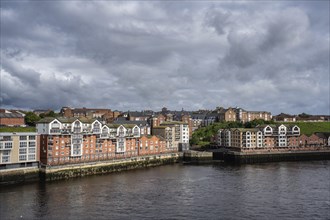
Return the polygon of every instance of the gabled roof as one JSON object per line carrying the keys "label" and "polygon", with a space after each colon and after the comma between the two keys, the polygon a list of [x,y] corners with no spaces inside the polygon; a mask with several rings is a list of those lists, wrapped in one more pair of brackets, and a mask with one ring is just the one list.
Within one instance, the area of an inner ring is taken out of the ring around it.
{"label": "gabled roof", "polygon": [[132,111],[128,112],[128,115],[131,117],[151,117],[151,114],[150,113],[142,112],[135,111],[131,112]]}
{"label": "gabled roof", "polygon": [[77,120],[81,121],[82,123],[86,123],[90,124],[94,122],[94,121],[98,119],[91,119],[82,117],[80,118],[72,117],[68,118],[64,117],[60,117],[56,118],[52,117],[45,117],[47,118],[43,118],[36,123],[49,123],[56,119],[62,123],[72,123]]}
{"label": "gabled roof", "polygon": [[153,127],[153,129],[164,129],[169,127],[167,126],[157,126]]}
{"label": "gabled roof", "polygon": [[242,131],[240,132],[245,132],[249,131],[254,132],[260,131],[260,129],[256,128],[235,128],[234,131],[237,130]]}
{"label": "gabled roof", "polygon": [[314,134],[321,138],[328,139],[330,136],[330,132],[315,132]]}
{"label": "gabled roof", "polygon": [[194,114],[191,114],[192,119],[201,119],[201,120],[205,119],[206,114],[192,113]]}
{"label": "gabled roof", "polygon": [[108,124],[106,125],[110,128],[116,128],[116,129],[121,126],[125,127],[126,128],[133,128],[137,125],[133,124]]}
{"label": "gabled roof", "polygon": [[166,125],[164,126],[169,125],[184,124],[188,124],[187,123],[179,121],[165,121],[160,124],[161,125]]}
{"label": "gabled roof", "polygon": [[114,121],[113,124],[129,124],[136,125],[140,126],[149,125],[148,121],[130,121],[124,120],[126,121]]}
{"label": "gabled roof", "polygon": [[108,124],[106,125],[110,128],[115,128],[116,129],[122,125],[120,124]]}
{"label": "gabled roof", "polygon": [[25,117],[21,114],[17,113],[0,113],[0,118],[23,118]]}
{"label": "gabled roof", "polygon": [[265,124],[261,125],[257,125],[256,128],[260,128],[263,129],[268,126],[274,129],[278,127],[277,125],[271,124]]}

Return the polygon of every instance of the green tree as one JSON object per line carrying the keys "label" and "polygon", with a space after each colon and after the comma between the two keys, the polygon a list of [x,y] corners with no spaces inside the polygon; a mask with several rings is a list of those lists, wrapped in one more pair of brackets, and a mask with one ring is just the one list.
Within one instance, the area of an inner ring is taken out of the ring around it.
{"label": "green tree", "polygon": [[302,118],[307,118],[311,116],[311,115],[304,113],[297,115]]}
{"label": "green tree", "polygon": [[54,117],[52,118],[57,117],[57,114],[53,111],[51,111],[47,113],[41,113],[40,116],[39,114],[40,118],[50,117]]}
{"label": "green tree", "polygon": [[37,121],[41,120],[40,119],[40,117],[34,113],[32,112],[27,112],[25,116],[25,123],[30,126],[35,126]]}
{"label": "green tree", "polygon": [[50,111],[47,115],[47,117],[57,117],[57,116],[54,111]]}

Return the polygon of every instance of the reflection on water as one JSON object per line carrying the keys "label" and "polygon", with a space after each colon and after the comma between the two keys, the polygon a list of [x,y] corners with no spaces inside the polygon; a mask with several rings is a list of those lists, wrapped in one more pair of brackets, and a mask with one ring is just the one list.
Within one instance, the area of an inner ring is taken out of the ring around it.
{"label": "reflection on water", "polygon": [[2,187],[0,191],[0,219],[157,219],[329,219],[330,213],[330,161],[317,161],[315,162],[289,162],[265,164],[235,166],[223,165],[185,166],[179,164],[104,175],[87,177],[46,183],[36,183],[25,185]]}

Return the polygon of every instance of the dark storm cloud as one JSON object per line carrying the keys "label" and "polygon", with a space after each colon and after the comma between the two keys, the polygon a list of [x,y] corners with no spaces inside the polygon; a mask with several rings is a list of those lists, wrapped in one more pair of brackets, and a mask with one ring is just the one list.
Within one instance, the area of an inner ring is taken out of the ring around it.
{"label": "dark storm cloud", "polygon": [[164,106],[173,109],[190,109],[239,106],[247,109],[294,113],[306,112],[313,113],[329,113],[329,22],[329,2],[317,1],[313,4],[293,1],[277,2],[265,4],[250,1],[230,2],[151,2],[65,1],[16,1],[1,3],[1,105],[19,108],[51,108],[58,109],[62,106],[85,107],[103,107],[125,110],[134,109],[138,110],[147,108],[157,110]]}

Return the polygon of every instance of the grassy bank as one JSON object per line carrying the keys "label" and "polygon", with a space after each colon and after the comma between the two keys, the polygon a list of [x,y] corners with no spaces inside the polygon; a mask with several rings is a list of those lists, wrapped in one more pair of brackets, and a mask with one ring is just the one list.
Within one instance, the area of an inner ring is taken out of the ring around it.
{"label": "grassy bank", "polygon": [[36,132],[36,128],[34,127],[0,127],[0,132]]}
{"label": "grassy bank", "polygon": [[310,135],[316,132],[330,132],[330,122],[291,122],[289,123],[282,123],[285,124],[293,124],[298,126],[299,128],[300,126],[301,134],[303,134]]}

